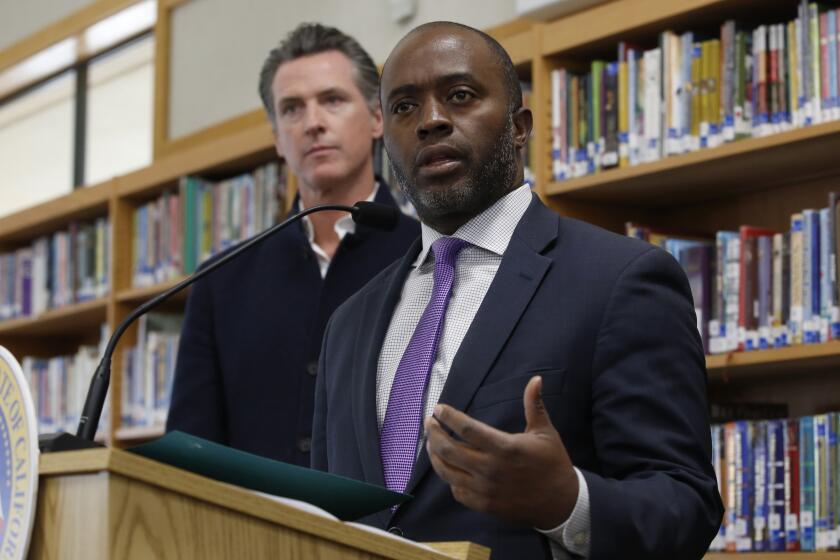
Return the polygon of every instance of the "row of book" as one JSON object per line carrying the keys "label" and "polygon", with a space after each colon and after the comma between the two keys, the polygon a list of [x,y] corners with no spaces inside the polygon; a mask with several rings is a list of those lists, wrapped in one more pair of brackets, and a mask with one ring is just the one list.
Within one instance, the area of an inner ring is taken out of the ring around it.
{"label": "row of book", "polygon": [[680,262],[689,280],[694,301],[698,327],[707,353],[715,354],[739,350],[751,350],[785,346],[793,344],[825,342],[840,337],[840,318],[838,290],[837,230],[840,225],[840,193],[832,192],[829,196],[829,206],[821,209],[807,209],[791,216],[790,229],[783,232],[744,225],[737,231],[718,231],[715,238],[687,237],[658,233],[638,224],[627,223],[627,234],[664,247]]}
{"label": "row of book", "polygon": [[0,253],[0,320],[38,315],[48,310],[102,297],[109,292],[109,262],[110,230],[108,218],[103,217],[90,222],[73,222],[64,230],[36,239],[32,244],[7,253]]}
{"label": "row of book", "polygon": [[152,312],[141,317],[138,322],[136,345],[123,352],[122,366],[123,376],[122,389],[121,424],[125,427],[164,427],[169,407],[181,327],[183,320],[183,314],[156,312]]}
{"label": "row of book", "polygon": [[277,163],[269,163],[250,172],[225,180],[216,182],[190,176],[182,178],[177,192],[164,192],[159,198],[136,208],[133,217],[133,285],[139,287],[151,285],[192,273],[201,262],[240,241],[256,234],[276,223],[284,208],[287,184],[286,177]]}
{"label": "row of book", "polygon": [[553,179],[559,181],[618,166],[630,166],[719,145],[742,138],[767,135],[840,118],[840,92],[837,85],[840,72],[840,12],[803,0],[793,21],[744,29],[731,19],[721,26],[719,36],[703,39],[700,33],[661,32],[657,47],[649,49],[623,42],[618,45],[617,61],[594,60],[586,67],[559,68],[551,73],[551,110]]}
{"label": "row of book", "polygon": [[[47,358],[27,356],[22,359],[21,367],[32,397],[38,422],[38,431],[42,434],[62,431],[73,433],[77,430],[82,408],[86,397],[92,376],[100,360],[108,335],[107,325],[102,324],[99,345],[82,345],[75,354]],[[100,419],[98,433],[108,427],[109,407],[107,400]]]}
{"label": "row of book", "polygon": [[741,420],[712,426],[713,463],[726,512],[718,534],[711,544],[710,550],[737,552],[762,551],[820,551],[840,549],[840,448],[837,444],[837,436],[840,431],[840,413],[826,413],[797,419]]}

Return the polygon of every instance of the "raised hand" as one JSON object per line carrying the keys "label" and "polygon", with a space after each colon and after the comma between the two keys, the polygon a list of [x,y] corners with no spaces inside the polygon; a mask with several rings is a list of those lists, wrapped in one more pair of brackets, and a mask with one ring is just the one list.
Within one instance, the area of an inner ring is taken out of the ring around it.
{"label": "raised hand", "polygon": [[[425,421],[427,437],[426,446],[434,471],[450,485],[454,498],[469,508],[515,522],[523,523],[544,530],[555,528],[565,521],[573,510],[578,494],[578,480],[565,447],[546,410],[541,397],[542,378],[536,376],[530,379],[524,393],[526,428],[523,433],[511,434],[498,430],[446,405],[440,404],[435,408],[434,416]],[[449,436],[445,428],[459,438]]]}

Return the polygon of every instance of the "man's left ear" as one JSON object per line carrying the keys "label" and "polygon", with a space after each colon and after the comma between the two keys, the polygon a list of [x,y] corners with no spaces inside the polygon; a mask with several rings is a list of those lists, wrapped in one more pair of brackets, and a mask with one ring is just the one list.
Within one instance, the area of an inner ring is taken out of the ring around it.
{"label": "man's left ear", "polygon": [[382,138],[384,130],[383,117],[381,109],[378,105],[371,113],[373,138],[377,139]]}
{"label": "man's left ear", "polygon": [[531,133],[533,125],[533,116],[529,108],[521,107],[515,111],[512,118],[515,130],[515,143],[517,148],[523,148],[527,143]]}

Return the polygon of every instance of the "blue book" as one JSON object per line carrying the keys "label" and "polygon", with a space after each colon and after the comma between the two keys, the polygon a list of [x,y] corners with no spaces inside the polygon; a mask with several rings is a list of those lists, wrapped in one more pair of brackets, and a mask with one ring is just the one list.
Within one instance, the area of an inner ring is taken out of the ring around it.
{"label": "blue book", "polygon": [[819,273],[819,257],[820,253],[819,240],[819,217],[817,211],[810,209],[802,210],[803,220],[803,273],[802,277],[803,291],[803,342],[808,343],[819,342],[818,329],[814,322],[818,323],[819,315],[820,290]]}
{"label": "blue book", "polygon": [[820,249],[819,262],[820,294],[819,313],[820,317],[819,332],[819,342],[827,342],[829,334],[828,329],[831,317],[831,267],[830,242],[830,232],[829,228],[831,224],[828,208],[824,208],[819,211],[819,221]]}
{"label": "blue book", "polygon": [[814,505],[815,478],[814,463],[814,426],[813,417],[807,416],[799,419],[800,479],[800,542],[802,551],[814,551],[816,547],[814,520],[815,516]]}
{"label": "blue book", "polygon": [[829,75],[829,108],[833,108],[838,107],[838,79],[837,68],[838,64],[837,57],[837,33],[836,10],[833,10],[827,14],[828,57]]}
{"label": "blue book", "polygon": [[752,535],[751,529],[752,525],[753,483],[753,440],[753,424],[748,421],[737,421],[735,433],[736,501],[735,538],[737,552],[748,552],[753,550]]}
{"label": "blue book", "polygon": [[785,420],[778,420],[767,421],[767,446],[768,466],[767,470],[768,480],[767,484],[768,490],[768,509],[769,551],[785,551],[785,458],[786,454],[785,441]]}
{"label": "blue book", "polygon": [[754,489],[753,500],[753,551],[767,551],[769,546],[768,527],[768,458],[767,431],[768,423],[764,421],[756,421],[753,426],[753,485]]}

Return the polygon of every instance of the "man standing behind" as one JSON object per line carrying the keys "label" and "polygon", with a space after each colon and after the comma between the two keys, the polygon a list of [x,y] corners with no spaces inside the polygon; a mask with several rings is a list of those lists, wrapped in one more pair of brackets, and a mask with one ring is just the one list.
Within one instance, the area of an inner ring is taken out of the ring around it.
{"label": "man standing behind", "polygon": [[491,547],[494,559],[585,557],[593,559],[701,559],[718,527],[723,512],[711,463],[704,359],[687,281],[677,262],[661,249],[550,212],[524,183],[520,154],[533,126],[530,112],[522,106],[517,72],[501,46],[486,34],[455,23],[430,23],[411,31],[393,50],[383,70],[381,93],[386,147],[395,172],[422,221],[422,241],[338,309],[326,329],[317,386],[312,466],[414,495],[402,506],[367,517],[364,521],[421,541],[468,540]]}
{"label": "man standing behind", "polygon": [[[256,454],[308,466],[315,380],[324,326],[335,308],[387,265],[403,255],[420,230],[416,221],[402,215],[394,232],[383,232],[355,224],[345,212],[320,212],[276,234],[194,285],[189,297],[179,350],[167,430],[180,430]],[[268,55],[260,76],[259,90],[273,128],[276,150],[299,180],[298,210],[322,204],[352,204],[365,199],[395,205],[387,185],[374,177],[372,143],[382,135],[382,118],[378,100],[378,73],[372,59],[354,39],[335,29],[316,24],[302,24]]]}

